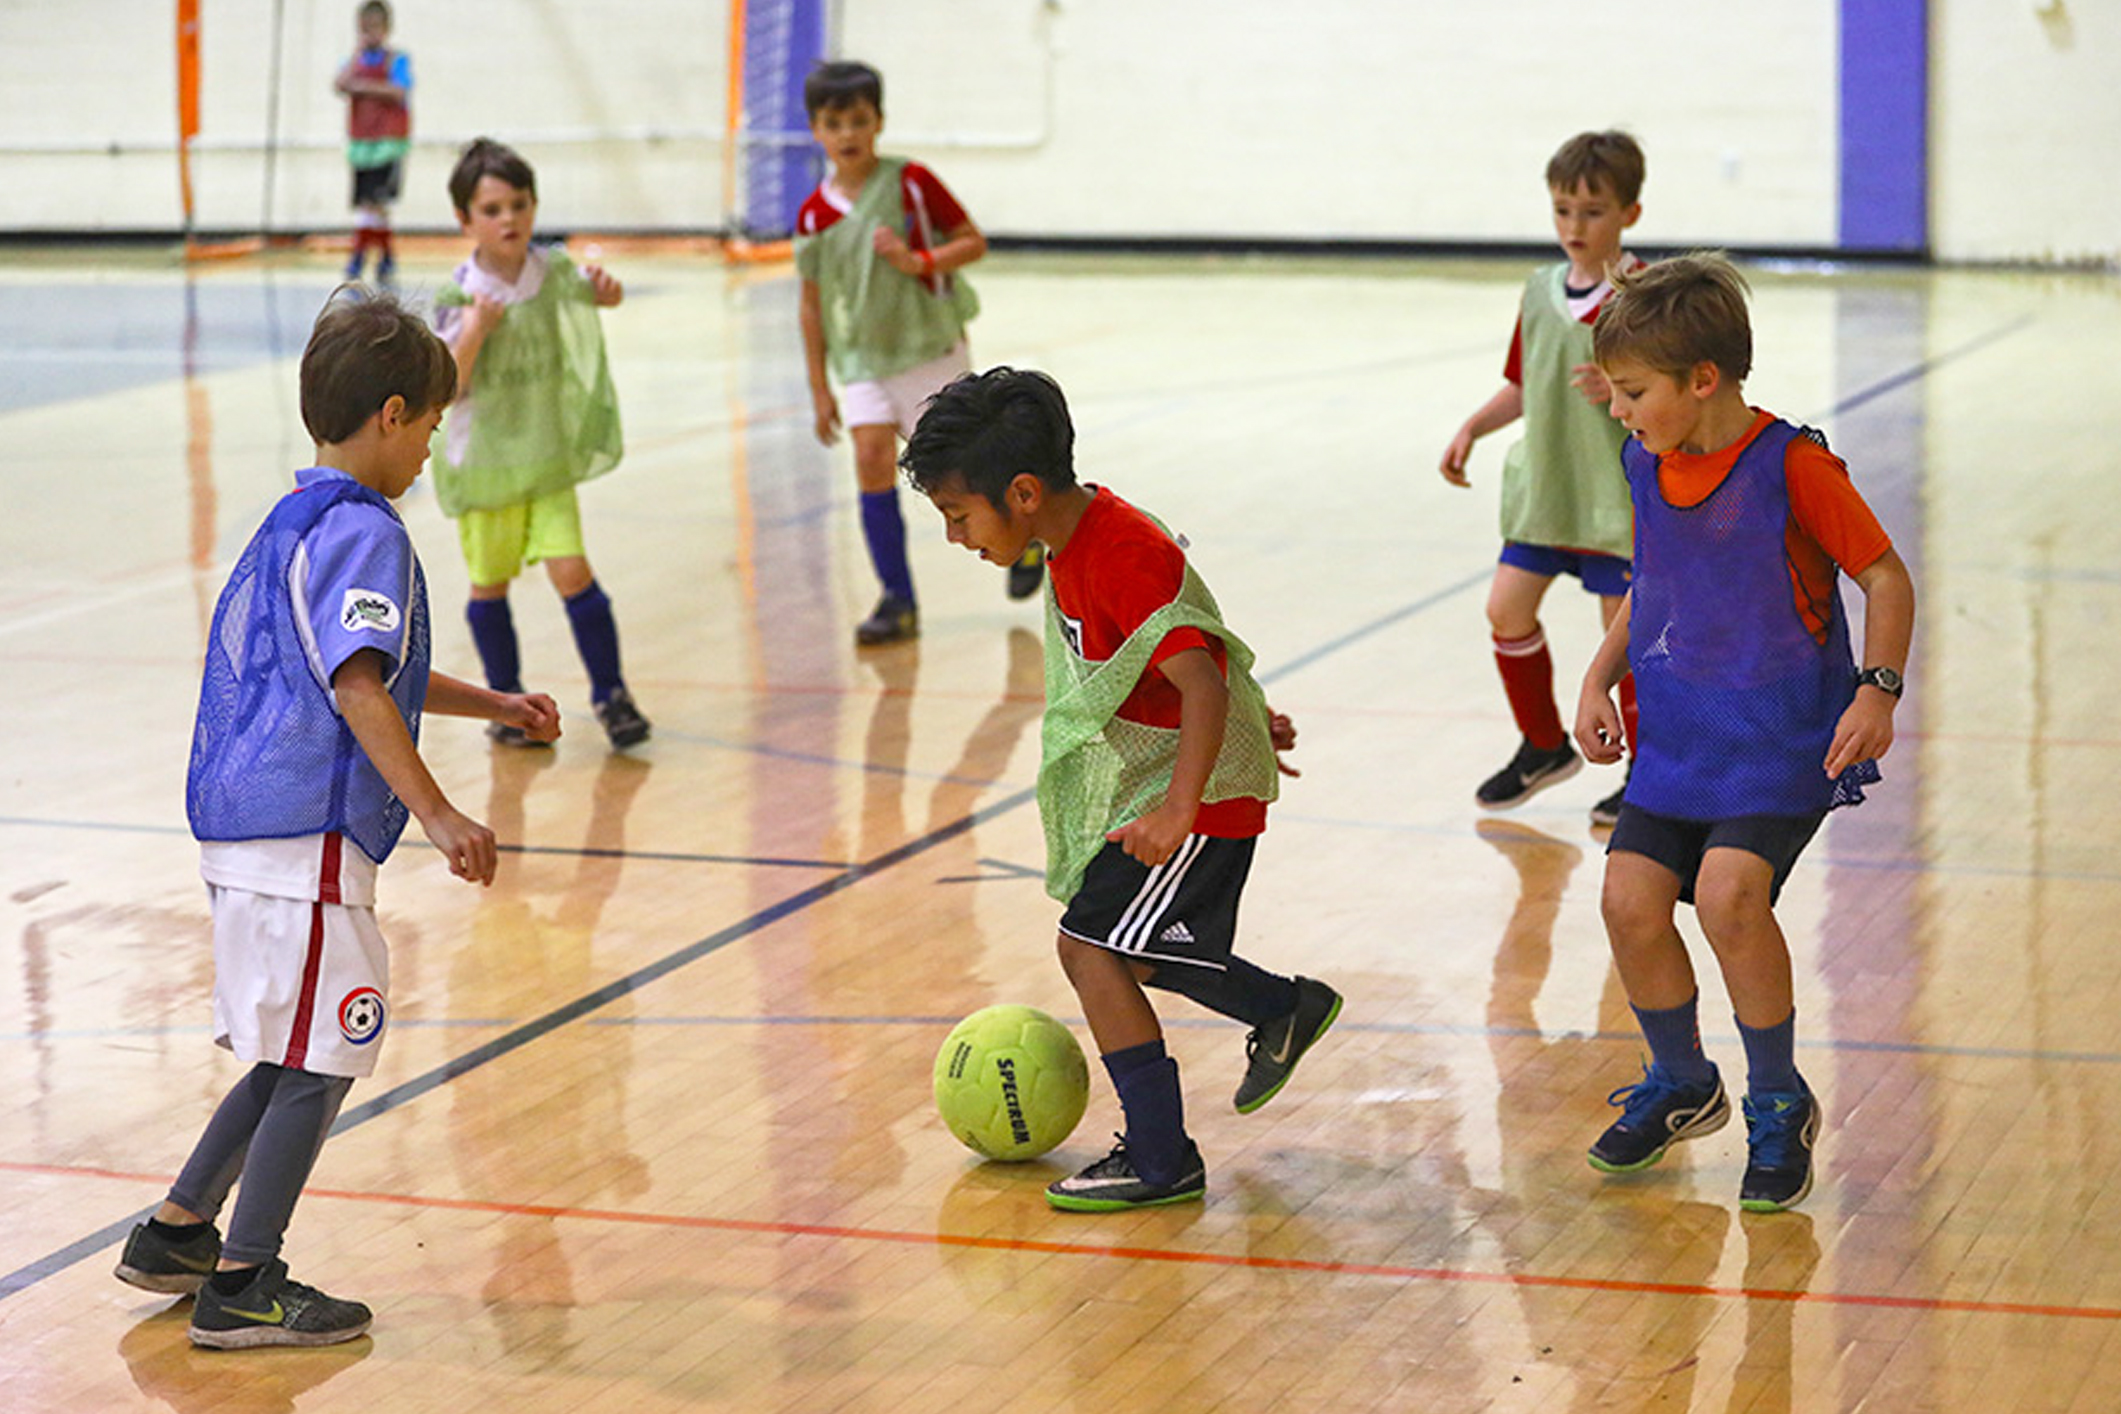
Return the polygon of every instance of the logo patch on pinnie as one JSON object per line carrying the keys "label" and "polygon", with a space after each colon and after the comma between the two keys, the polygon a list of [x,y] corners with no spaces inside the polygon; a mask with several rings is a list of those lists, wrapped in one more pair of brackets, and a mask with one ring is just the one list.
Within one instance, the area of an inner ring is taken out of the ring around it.
{"label": "logo patch on pinnie", "polygon": [[386,1004],[382,995],[375,987],[361,987],[347,994],[338,1007],[338,1021],[343,1036],[354,1045],[365,1045],[376,1039],[383,1029],[386,1016]]}
{"label": "logo patch on pinnie", "polygon": [[387,633],[396,632],[401,620],[400,609],[388,595],[369,589],[353,588],[346,591],[342,602],[341,625],[347,632],[368,631]]}

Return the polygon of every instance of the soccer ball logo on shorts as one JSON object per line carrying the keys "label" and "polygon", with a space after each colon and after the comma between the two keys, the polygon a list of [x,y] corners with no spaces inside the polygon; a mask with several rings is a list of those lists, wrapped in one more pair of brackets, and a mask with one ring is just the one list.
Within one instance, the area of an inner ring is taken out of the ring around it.
{"label": "soccer ball logo on shorts", "polygon": [[374,1040],[382,1031],[386,1016],[386,1005],[382,995],[375,987],[361,987],[347,994],[338,1007],[338,1023],[343,1036],[354,1045],[364,1045]]}
{"label": "soccer ball logo on shorts", "polygon": [[975,1152],[992,1159],[1025,1160],[1044,1154],[1066,1140],[1082,1117],[1087,1101],[1089,1076],[1084,1054],[1068,1027],[1042,1011],[1023,1005],[996,1005],[977,1011],[958,1024],[943,1044],[934,1066],[934,1091],[939,1112],[953,1134]]}

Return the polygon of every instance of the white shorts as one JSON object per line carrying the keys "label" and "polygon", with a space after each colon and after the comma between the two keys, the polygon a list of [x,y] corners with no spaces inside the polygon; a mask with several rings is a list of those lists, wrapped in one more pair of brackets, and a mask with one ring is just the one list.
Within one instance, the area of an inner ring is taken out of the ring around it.
{"label": "white shorts", "polygon": [[884,379],[859,381],[843,386],[840,398],[841,421],[849,428],[877,424],[894,425],[901,437],[911,437],[925,403],[952,380],[970,371],[968,342],[962,339],[944,355]]}
{"label": "white shorts", "polygon": [[388,953],[371,907],[320,903],[210,885],[215,953],[214,1040],[247,1063],[268,1063],[330,1076],[365,1078],[373,1073],[387,1021]]}

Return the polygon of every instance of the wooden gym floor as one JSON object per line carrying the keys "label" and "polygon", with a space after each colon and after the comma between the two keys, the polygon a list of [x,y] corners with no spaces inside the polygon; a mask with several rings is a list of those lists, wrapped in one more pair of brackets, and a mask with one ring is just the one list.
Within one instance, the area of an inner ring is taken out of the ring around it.
{"label": "wooden gym floor", "polygon": [[[556,752],[492,750],[473,724],[430,720],[424,750],[446,789],[509,846],[492,890],[454,883],[413,829],[382,880],[396,1022],[376,1079],[358,1086],[287,1239],[295,1274],[377,1308],[374,1335],[330,1351],[207,1354],[185,1343],[186,1306],[119,1285],[109,1267],[239,1069],[208,1041],[209,922],[181,800],[204,627],[229,561],[307,452],[293,364],[336,262],[295,253],[183,269],[164,256],[11,250],[0,264],[0,648],[10,680],[0,708],[0,1407],[12,1410],[1305,1410],[2108,1411],[2121,1406],[2121,877],[2115,621],[2121,617],[2117,283],[2089,274],[1756,270],[1757,402],[1829,430],[1918,578],[1918,647],[1886,786],[1814,843],[1781,908],[1797,957],[1801,1062],[1827,1108],[1817,1189],[1792,1215],[1740,1215],[1738,1124],[1629,1181],[1600,1178],[1581,1157],[1641,1053],[1597,919],[1601,843],[1585,812],[1618,778],[1593,770],[1504,817],[1479,814],[1470,792],[1514,747],[1482,619],[1503,435],[1482,444],[1469,494],[1433,471],[1450,432],[1496,385],[1522,264],[991,258],[974,354],[1053,371],[1074,399],[1081,466],[1178,527],[1303,737],[1245,902],[1243,948],[1265,965],[1329,978],[1349,998],[1341,1025],[1267,1110],[1231,1113],[1244,1032],[1174,1000],[1165,1009],[1211,1181],[1206,1205],[1100,1219],[1050,1213],[1040,1185],[1101,1152],[1118,1115],[1101,1075],[1081,1130],[1049,1163],[980,1167],[938,1125],[928,1095],[930,1058],[956,1016],[1006,999],[1081,1021],[1053,957],[1037,820],[1038,618],[907,499],[926,619],[917,644],[857,655],[849,633],[873,593],[852,515],[849,452],[812,443],[787,269],[614,248],[630,297],[606,319],[630,440],[626,466],[584,492],[589,541],[655,741],[624,759],[605,751],[555,599],[536,576],[517,590],[528,677],[572,714]],[[421,487],[405,503],[433,587],[438,666],[473,675],[453,531]],[[1546,612],[1567,702],[1596,630],[1594,604],[1565,583]],[[1712,1054],[1743,1072],[1727,1005],[1710,971],[1703,1014]],[[415,293],[457,258],[441,247],[407,262]]]}

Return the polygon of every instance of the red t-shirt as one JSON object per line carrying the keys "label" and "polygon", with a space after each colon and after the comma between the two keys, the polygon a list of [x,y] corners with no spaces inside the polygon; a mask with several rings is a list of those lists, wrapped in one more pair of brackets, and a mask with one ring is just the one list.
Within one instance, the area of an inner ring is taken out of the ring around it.
{"label": "red t-shirt", "polygon": [[[1187,566],[1183,549],[1148,517],[1106,488],[1093,488],[1093,498],[1062,552],[1049,556],[1048,570],[1071,650],[1088,663],[1108,660],[1143,623],[1178,596]],[[1225,649],[1221,641],[1193,627],[1170,630],[1152,652],[1149,666],[1117,714],[1134,723],[1176,729],[1180,722],[1181,693],[1156,666],[1187,649],[1206,648],[1219,668],[1227,672]],[[1266,802],[1254,797],[1202,804],[1192,831],[1224,838],[1248,838],[1265,830]]]}

